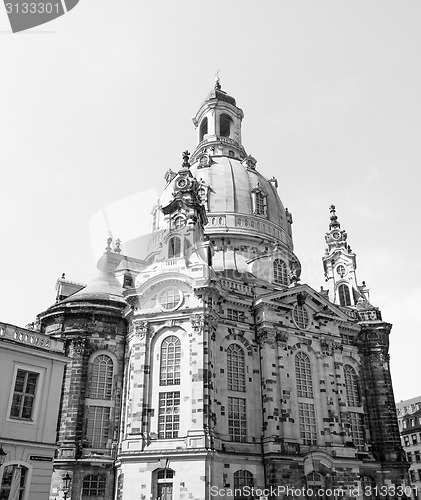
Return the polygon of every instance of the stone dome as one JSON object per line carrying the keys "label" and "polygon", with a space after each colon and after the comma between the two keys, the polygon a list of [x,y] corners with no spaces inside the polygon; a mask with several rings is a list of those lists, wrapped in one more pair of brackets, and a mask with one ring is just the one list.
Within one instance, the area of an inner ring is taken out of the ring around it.
{"label": "stone dome", "polygon": [[[276,259],[274,252],[285,262],[289,270],[294,270],[299,276],[300,264],[293,252],[293,246],[291,226],[292,220],[291,214],[285,209],[277,192],[277,180],[273,178],[269,180],[256,169],[256,159],[246,153],[241,140],[241,126],[244,113],[236,104],[235,99],[222,90],[218,80],[215,86],[201,105],[193,120],[196,129],[197,145],[189,160],[182,168],[188,168],[199,184],[199,194],[206,211],[208,222],[204,228],[205,235],[212,241],[215,252],[213,259],[213,267],[216,271],[231,270],[245,274],[254,272],[261,263],[256,264],[255,259]],[[171,169],[165,174],[166,186],[153,212],[152,234],[149,243],[147,260],[151,260],[159,254],[160,248],[165,242],[165,229],[171,223],[161,210],[172,202],[180,174]]]}
{"label": "stone dome", "polygon": [[123,289],[122,287],[116,278],[114,272],[121,259],[120,255],[109,252],[106,252],[101,258],[98,263],[99,275],[82,289],[65,299],[62,303],[81,302],[110,301],[112,302],[125,303],[125,299],[123,297]]}
{"label": "stone dome", "polygon": [[[289,220],[289,216],[282,203],[276,191],[276,180],[269,181],[253,167],[247,166],[247,162],[254,165],[254,160],[247,159],[243,160],[222,156],[206,157],[208,163],[205,167],[201,165],[201,156],[191,167],[192,175],[199,181],[202,197],[209,221],[205,229],[210,238],[219,234],[226,237],[245,236],[277,244],[289,250],[293,251],[293,245]],[[166,186],[159,200],[159,206],[166,206],[171,202],[177,175]],[[163,227],[163,214],[159,214],[157,229]],[[261,198],[264,206],[256,207],[256,196]]]}

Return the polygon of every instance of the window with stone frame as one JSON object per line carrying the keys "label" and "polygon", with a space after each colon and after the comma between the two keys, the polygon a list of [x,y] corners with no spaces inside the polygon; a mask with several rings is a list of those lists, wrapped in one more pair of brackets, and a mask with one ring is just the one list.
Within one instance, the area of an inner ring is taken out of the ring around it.
{"label": "window with stone frame", "polygon": [[230,137],[233,123],[231,118],[229,115],[225,114],[221,114],[220,117],[219,123],[220,127],[219,133],[221,137]]}
{"label": "window with stone frame", "polygon": [[91,363],[90,369],[89,398],[95,399],[110,400],[112,394],[113,376],[114,366],[112,358],[109,356],[104,354],[100,354],[93,359]]}
{"label": "window with stone frame", "polygon": [[245,383],[245,357],[243,349],[239,345],[235,344],[230,344],[227,349],[227,374],[228,390],[243,392],[246,390]]}
{"label": "window with stone frame", "polygon": [[338,288],[339,300],[340,305],[345,306],[349,306],[351,305],[351,301],[350,292],[348,285],[344,284],[340,284]]}
{"label": "window with stone frame", "polygon": [[16,489],[14,485],[13,490],[18,490],[17,496],[12,497],[17,500],[23,500],[25,495],[25,486],[26,480],[28,473],[28,468],[25,467],[19,464],[9,464],[4,466],[3,471],[3,475],[1,480],[0,491],[0,500],[8,500],[10,492],[12,488],[12,484],[17,485]]}
{"label": "window with stone frame", "polygon": [[91,405],[87,407],[87,411],[86,430],[85,435],[87,447],[92,448],[107,448],[110,432],[110,424],[111,408],[107,406],[95,406]]}
{"label": "window with stone frame", "polygon": [[[254,480],[253,475],[250,471],[244,470],[239,470],[234,473],[234,500],[250,500],[250,491],[252,487],[253,489],[254,484]],[[247,488],[245,491],[245,486]]]}
{"label": "window with stone frame", "polygon": [[357,407],[361,405],[358,379],[358,375],[353,367],[349,365],[344,365],[344,376],[346,393],[347,403],[348,406]]}
{"label": "window with stone frame", "polygon": [[266,197],[264,193],[261,191],[257,191],[254,193],[255,203],[255,211],[256,215],[266,215],[267,213]]}
{"label": "window with stone frame", "polygon": [[276,259],[273,261],[273,265],[274,281],[277,283],[287,286],[288,284],[288,275],[287,266],[285,262],[280,259]]}
{"label": "window with stone frame", "polygon": [[308,313],[305,305],[297,303],[294,307],[292,313],[294,322],[298,328],[304,330],[308,328],[310,323],[310,321]]}
{"label": "window with stone frame", "polygon": [[154,471],[152,476],[153,480],[153,493],[151,496],[159,500],[173,500],[173,484],[175,473],[175,471],[166,467],[165,469],[159,469]]}
{"label": "window with stone frame", "polygon": [[299,414],[299,418],[300,436],[304,445],[312,445],[317,444],[317,431],[315,409],[314,404],[310,403],[299,402],[298,405]]}
{"label": "window with stone frame", "polygon": [[177,258],[181,256],[181,241],[179,237],[173,237],[169,240],[168,247],[168,258]]}
{"label": "window with stone frame", "polygon": [[360,413],[350,412],[349,416],[350,422],[350,432],[353,444],[360,450],[364,450],[365,439],[364,426],[363,415]]}
{"label": "window with stone frame", "polygon": [[198,192],[201,202],[205,208],[206,212],[207,211],[209,210],[208,199],[208,187],[202,184],[203,185],[200,185]]}
{"label": "window with stone frame", "polygon": [[21,369],[18,369],[16,373],[13,392],[12,402],[10,410],[10,418],[25,420],[33,420],[33,415],[36,392],[37,384],[39,375],[38,373]]}
{"label": "window with stone frame", "polygon": [[183,299],[182,292],[178,289],[174,287],[171,287],[164,290],[161,294],[159,298],[159,302],[162,308],[166,310],[171,310],[175,309],[180,306]]}
{"label": "window with stone frame", "polygon": [[168,439],[177,438],[178,436],[180,425],[180,391],[174,392],[163,392],[159,394],[158,428],[158,439]]}
{"label": "window with stone frame", "polygon": [[186,225],[186,219],[185,217],[181,215],[177,215],[172,221],[173,230],[178,231],[185,227]]}
{"label": "window with stone frame", "polygon": [[204,117],[200,125],[199,134],[199,141],[200,143],[203,139],[204,140],[205,135],[208,134],[208,118],[206,117]]}
{"label": "window with stone frame", "polygon": [[105,498],[105,493],[106,481],[105,476],[97,474],[89,474],[83,478],[82,489],[82,493],[83,497],[89,497],[90,500],[96,498],[101,499]]}
{"label": "window with stone frame", "polygon": [[234,442],[246,442],[247,436],[247,426],[246,403],[246,399],[233,397],[228,397],[228,425],[230,440]]}
{"label": "window with stone frame", "polygon": [[229,320],[241,322],[245,320],[245,316],[243,311],[241,311],[234,309],[228,308],[227,311],[227,317]]}
{"label": "window with stone frame", "polygon": [[296,379],[297,395],[298,397],[313,398],[313,388],[311,366],[310,360],[308,355],[300,351],[295,357],[295,369]]}
{"label": "window with stone frame", "polygon": [[175,335],[164,338],[161,345],[160,362],[160,385],[180,385],[181,355],[181,342]]}

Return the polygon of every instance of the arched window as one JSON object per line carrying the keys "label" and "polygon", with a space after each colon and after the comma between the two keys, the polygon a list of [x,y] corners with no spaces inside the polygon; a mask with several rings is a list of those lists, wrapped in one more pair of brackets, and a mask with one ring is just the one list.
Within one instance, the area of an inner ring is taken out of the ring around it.
{"label": "arched window", "polygon": [[297,304],[294,306],[293,313],[293,318],[297,327],[301,329],[306,329],[309,325],[309,317],[306,309],[304,305],[302,304]]}
{"label": "arched window", "polygon": [[242,348],[236,344],[231,344],[227,349],[227,370],[228,386],[228,390],[245,392],[245,359],[244,352]]}
{"label": "arched window", "polygon": [[[245,500],[250,498],[250,488],[254,487],[253,474],[246,470],[239,470],[234,473],[234,500]],[[248,486],[248,490],[244,491],[244,487]]]}
{"label": "arched window", "polygon": [[287,267],[285,262],[280,259],[275,259],[273,263],[274,281],[283,285],[288,285],[288,280]]}
{"label": "arched window", "polygon": [[169,240],[169,246],[168,257],[171,258],[176,258],[181,256],[181,242],[180,238],[176,237],[174,237]]}
{"label": "arched window", "polygon": [[181,341],[175,336],[169,336],[162,341],[161,348],[160,373],[160,385],[179,385],[180,383],[181,348]]}
{"label": "arched window", "polygon": [[28,469],[26,467],[16,464],[11,464],[4,467],[0,490],[0,499],[5,499],[11,498],[21,500],[24,498],[25,488],[25,483]]}
{"label": "arched window", "polygon": [[153,485],[154,489],[153,498],[161,500],[173,500],[173,483],[175,472],[171,469],[165,468],[167,469],[161,469],[154,471],[153,476]]}
{"label": "arched window", "polygon": [[225,114],[221,114],[220,117],[220,136],[225,137],[230,137],[231,130],[232,120],[229,116]]}
{"label": "arched window", "polygon": [[325,487],[324,477],[320,474],[316,472],[312,472],[306,476],[307,495],[307,499],[316,498],[320,499],[327,498],[323,495],[324,485]]}
{"label": "arched window", "polygon": [[95,497],[101,498],[101,499],[105,497],[105,489],[106,481],[104,476],[91,474],[84,477],[82,487],[82,495],[90,498]]}
{"label": "arched window", "polygon": [[89,388],[89,397],[93,399],[100,399],[109,400],[111,399],[113,378],[113,362],[110,356],[103,354],[95,357],[91,366],[91,376]]}
{"label": "arched window", "polygon": [[312,379],[310,359],[306,354],[302,352],[298,352],[295,358],[295,369],[296,375],[297,393],[298,397],[313,398],[313,394]]}
{"label": "arched window", "polygon": [[356,372],[353,367],[349,365],[344,365],[344,375],[346,392],[347,402],[347,406],[360,406],[360,397],[359,390],[358,377]]}
{"label": "arched window", "polygon": [[349,288],[346,284],[342,284],[338,287],[339,299],[340,305],[344,306],[348,306],[351,305],[351,301]]}
{"label": "arched window", "polygon": [[204,137],[208,132],[208,119],[206,116],[202,121],[200,125],[199,141],[201,141],[205,138]]}

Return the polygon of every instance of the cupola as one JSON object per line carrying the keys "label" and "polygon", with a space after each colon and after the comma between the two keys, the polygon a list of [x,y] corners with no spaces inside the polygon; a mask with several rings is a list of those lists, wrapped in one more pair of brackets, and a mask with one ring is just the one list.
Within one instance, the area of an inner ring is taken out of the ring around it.
{"label": "cupola", "polygon": [[235,99],[222,90],[219,77],[217,77],[214,88],[208,95],[193,119],[193,122],[196,128],[197,140],[197,145],[196,149],[192,155],[192,163],[198,159],[204,163],[206,160],[206,155],[202,160],[203,152],[203,148],[208,153],[227,156],[240,159],[244,159],[246,154],[241,142],[241,122],[244,116],[243,111],[237,107]]}

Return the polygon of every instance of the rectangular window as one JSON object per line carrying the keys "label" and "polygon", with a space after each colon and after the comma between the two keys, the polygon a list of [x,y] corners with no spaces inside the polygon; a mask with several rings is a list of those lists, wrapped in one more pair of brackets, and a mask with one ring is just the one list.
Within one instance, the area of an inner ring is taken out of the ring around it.
{"label": "rectangular window", "polygon": [[97,448],[106,448],[107,446],[109,433],[110,413],[110,407],[96,406],[89,406],[87,414],[86,439],[88,447]]}
{"label": "rectangular window", "polygon": [[38,373],[18,369],[16,375],[12,403],[10,413],[10,417],[13,418],[28,420],[32,420],[36,388],[38,377]]}
{"label": "rectangular window", "polygon": [[415,451],[415,460],[416,462],[420,462],[420,451]]}
{"label": "rectangular window", "polygon": [[404,446],[409,446],[409,436],[404,436]]}
{"label": "rectangular window", "polygon": [[364,432],[363,419],[363,415],[359,413],[350,413],[350,418],[351,432],[352,440],[354,444],[359,450],[363,450],[365,441]]}
{"label": "rectangular window", "polygon": [[246,402],[246,400],[242,398],[228,397],[228,426],[229,430],[230,440],[236,442],[246,442],[247,432]]}
{"label": "rectangular window", "polygon": [[412,442],[413,444],[417,444],[417,436],[418,435],[414,434],[412,435],[411,436]]}
{"label": "rectangular window", "polygon": [[244,321],[244,312],[232,309],[227,309],[227,317],[229,320],[238,321]]}
{"label": "rectangular window", "polygon": [[412,461],[412,454],[413,453],[409,452],[407,454],[407,460],[410,464]]}
{"label": "rectangular window", "polygon": [[167,392],[159,394],[159,405],[158,428],[158,435],[159,439],[170,439],[178,437],[180,421],[180,391],[175,392]]}
{"label": "rectangular window", "polygon": [[414,482],[415,480],[415,475],[414,471],[410,471],[409,474],[410,474],[410,478],[411,482]]}
{"label": "rectangular window", "polygon": [[255,193],[255,213],[258,215],[266,215],[266,197],[263,193],[259,191]]}
{"label": "rectangular window", "polygon": [[312,445],[317,443],[317,433],[315,412],[314,408],[314,404],[308,403],[299,403],[299,412],[300,434],[304,444],[308,445]]}

